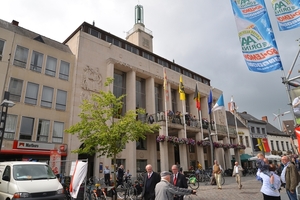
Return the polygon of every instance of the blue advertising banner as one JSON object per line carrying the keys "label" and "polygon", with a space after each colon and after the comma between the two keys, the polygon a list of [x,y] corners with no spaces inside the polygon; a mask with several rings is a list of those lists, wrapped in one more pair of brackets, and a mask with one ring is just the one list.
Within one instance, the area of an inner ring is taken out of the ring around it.
{"label": "blue advertising banner", "polygon": [[243,55],[249,70],[251,71],[264,73],[283,69],[274,35],[264,1],[265,0],[231,0],[232,7],[237,27],[239,39],[241,44]]}
{"label": "blue advertising banner", "polygon": [[300,2],[299,0],[271,0],[271,3],[274,10],[277,21],[278,26],[280,31],[288,30],[300,27],[300,10],[299,6]]}

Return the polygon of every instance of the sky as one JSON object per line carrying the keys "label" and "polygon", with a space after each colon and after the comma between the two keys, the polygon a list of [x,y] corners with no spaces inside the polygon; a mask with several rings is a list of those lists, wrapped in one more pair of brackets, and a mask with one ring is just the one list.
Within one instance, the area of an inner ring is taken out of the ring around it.
{"label": "sky", "polygon": [[[279,31],[271,4],[271,0],[265,0],[280,55],[283,65],[284,71],[279,70],[267,73],[259,73],[249,71],[243,58],[238,37],[230,0],[211,1],[189,0],[104,0],[53,0],[49,1],[33,0],[10,0],[1,2],[2,9],[0,13],[0,19],[10,22],[14,20],[19,21],[19,26],[40,34],[57,41],[62,42],[77,28],[85,21],[91,24],[95,21],[95,26],[125,40],[127,30],[132,29],[135,22],[134,7],[139,4],[144,7],[144,23],[146,28],[152,31],[153,37],[153,53],[163,57],[197,73],[211,80],[211,85],[223,91],[225,105],[229,102],[232,95],[238,107],[238,112],[246,112],[259,119],[266,115],[270,123],[280,129],[279,122],[293,118],[292,114],[287,114],[274,121],[274,114],[290,111],[289,100],[285,86],[282,82],[282,77],[286,76],[294,61],[299,48],[300,28],[287,31]],[[300,60],[296,62],[291,78],[297,76],[300,66]]]}

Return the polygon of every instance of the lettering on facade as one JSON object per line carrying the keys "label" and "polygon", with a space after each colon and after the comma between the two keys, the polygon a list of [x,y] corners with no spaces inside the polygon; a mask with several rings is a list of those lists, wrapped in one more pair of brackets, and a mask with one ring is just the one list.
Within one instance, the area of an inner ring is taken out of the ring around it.
{"label": "lettering on facade", "polygon": [[92,67],[88,66],[86,66],[83,71],[84,71],[82,82],[82,88],[85,90],[96,92],[99,92],[101,88],[102,84],[102,77],[100,73],[98,68],[94,69]]}

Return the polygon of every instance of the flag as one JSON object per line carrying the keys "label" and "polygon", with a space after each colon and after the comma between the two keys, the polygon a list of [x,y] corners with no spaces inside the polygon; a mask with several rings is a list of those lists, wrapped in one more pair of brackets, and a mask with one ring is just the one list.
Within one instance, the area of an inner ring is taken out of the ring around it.
{"label": "flag", "polygon": [[274,10],[277,21],[278,26],[280,31],[290,30],[296,28],[300,27],[300,17],[299,15],[300,9],[298,5],[299,4],[299,0],[290,1],[280,0],[272,0],[271,3]]}
{"label": "flag", "polygon": [[221,109],[224,108],[224,103],[223,94],[221,94],[221,95],[212,109],[213,112]]}
{"label": "flag", "polygon": [[257,138],[257,145],[260,151],[262,151],[266,153],[270,152],[270,150],[267,138]]}
{"label": "flag", "polygon": [[85,178],[87,173],[87,167],[88,163],[86,162],[79,161],[77,160],[73,170],[73,173],[71,169],[72,175],[72,176],[70,184],[70,194],[73,198],[77,198],[78,193],[80,188],[80,186]]}
{"label": "flag", "polygon": [[[238,33],[238,35],[243,55],[247,66],[250,71],[265,73],[277,70],[283,70],[281,60],[277,46],[275,38],[267,11],[264,0],[239,1],[235,0],[231,0],[231,3],[234,15]],[[288,9],[283,7],[280,11],[280,13],[282,9]],[[276,0],[272,1],[275,2]]]}
{"label": "flag", "polygon": [[179,92],[180,96],[180,100],[185,100],[185,96],[184,87],[182,79],[182,76],[180,76]]}
{"label": "flag", "polygon": [[196,103],[196,108],[199,110],[201,110],[200,99],[200,93],[197,88],[197,83],[196,86],[194,95],[194,99]]}
{"label": "flag", "polygon": [[294,130],[298,143],[298,152],[300,152],[300,126],[297,126]]}
{"label": "flag", "polygon": [[212,98],[212,92],[211,89],[208,97],[208,114],[211,114]]}
{"label": "flag", "polygon": [[229,110],[231,113],[235,113],[236,111],[236,107],[235,103],[233,99],[233,96],[231,96],[231,98]]}

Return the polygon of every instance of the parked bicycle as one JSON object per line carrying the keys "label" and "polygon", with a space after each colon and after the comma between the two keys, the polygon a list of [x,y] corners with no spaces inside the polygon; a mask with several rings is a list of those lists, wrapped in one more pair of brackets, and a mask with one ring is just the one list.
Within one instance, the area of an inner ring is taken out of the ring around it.
{"label": "parked bicycle", "polygon": [[137,199],[141,198],[140,196],[142,192],[142,188],[140,186],[138,181],[136,181],[134,185],[132,182],[132,181],[131,177],[127,177],[127,180],[125,181],[123,181],[123,185],[119,185],[117,189],[116,188],[117,196],[120,199],[129,199],[134,200],[132,199]]}

